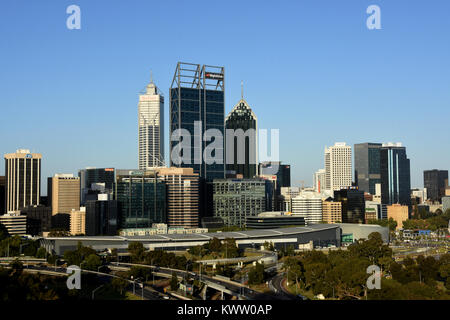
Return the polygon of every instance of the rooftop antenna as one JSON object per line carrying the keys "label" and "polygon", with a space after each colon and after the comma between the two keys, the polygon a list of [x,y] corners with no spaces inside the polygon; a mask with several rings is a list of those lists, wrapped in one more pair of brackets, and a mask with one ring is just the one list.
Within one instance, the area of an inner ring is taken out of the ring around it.
{"label": "rooftop antenna", "polygon": [[153,74],[151,69],[150,71],[151,77],[150,76],[151,80],[150,78],[151,83],[153,83]]}
{"label": "rooftop antenna", "polygon": [[241,98],[243,101],[244,91],[243,84],[243,80],[241,80]]}

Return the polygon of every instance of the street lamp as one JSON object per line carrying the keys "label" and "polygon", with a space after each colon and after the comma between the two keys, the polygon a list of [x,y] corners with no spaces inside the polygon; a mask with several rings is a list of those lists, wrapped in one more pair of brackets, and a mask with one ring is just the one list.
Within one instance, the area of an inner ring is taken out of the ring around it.
{"label": "street lamp", "polygon": [[133,281],[133,294],[135,294],[135,279],[134,281],[133,276],[131,276],[131,280]]}

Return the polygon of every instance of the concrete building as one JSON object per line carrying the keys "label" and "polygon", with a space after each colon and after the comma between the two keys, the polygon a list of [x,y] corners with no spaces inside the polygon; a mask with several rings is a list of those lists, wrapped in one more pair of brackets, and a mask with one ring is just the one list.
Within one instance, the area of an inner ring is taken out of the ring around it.
{"label": "concrete building", "polygon": [[281,207],[282,211],[291,212],[292,210],[292,199],[299,195],[301,191],[299,187],[281,187],[281,192],[280,196],[281,196],[282,205]]}
{"label": "concrete building", "polygon": [[443,213],[446,213],[450,208],[450,196],[444,196],[446,197],[442,197],[442,203],[443,209],[442,207]]}
{"label": "concrete building", "polygon": [[79,210],[77,210],[73,209],[70,213],[70,234],[73,235],[85,235],[86,233],[86,208],[81,206]]}
{"label": "concrete building", "polygon": [[352,153],[351,146],[347,146],[345,142],[339,142],[330,147],[325,147],[325,187],[324,189],[333,191],[338,190],[352,186]]}
{"label": "concrete building", "polygon": [[164,97],[151,78],[149,85],[148,83],[145,93],[139,95],[138,112],[138,129],[139,139],[138,143],[139,149],[139,170],[147,170],[150,168],[163,166],[164,164]]}
{"label": "concrete building", "polygon": [[17,235],[21,236],[26,234],[27,226],[27,217],[24,215],[20,215],[20,211],[15,211],[17,212],[11,212],[7,214],[3,215],[0,216],[0,224],[2,224],[7,230],[9,235],[12,236]]}
{"label": "concrete building", "polygon": [[157,173],[158,177],[162,178],[166,185],[167,213],[167,223],[169,227],[176,227],[197,228],[199,225],[199,177],[198,173],[194,173],[193,168],[182,168],[173,167],[169,168],[159,168],[155,169]]}
{"label": "concrete building", "polygon": [[292,215],[298,215],[304,218],[307,225],[320,223],[322,220],[322,195],[318,193],[311,191],[302,191],[300,195],[292,199]]}
{"label": "concrete building", "polygon": [[342,206],[341,202],[337,201],[332,201],[331,199],[327,199],[322,201],[322,221],[323,221],[330,224],[343,222],[342,221]]}
{"label": "concrete building", "polygon": [[321,193],[324,189],[325,191],[326,179],[326,174],[325,169],[320,169],[314,173],[314,188],[316,192]]}
{"label": "concrete building", "polygon": [[55,215],[59,213],[71,213],[73,209],[78,210],[80,207],[80,178],[76,177],[72,174],[56,174],[51,178],[52,184],[52,197],[51,195],[52,203],[52,214]]}
{"label": "concrete building", "polygon": [[375,186],[377,183],[381,183],[380,164],[380,149],[382,145],[381,143],[361,143],[354,145],[354,155],[355,177],[355,182],[359,189],[363,191],[371,194],[375,194]]}
{"label": "concrete building", "polygon": [[0,215],[4,215],[2,214],[6,213],[6,202],[5,204],[6,196],[6,180],[5,176],[0,176]]}
{"label": "concrete building", "polygon": [[15,153],[5,154],[5,165],[6,199],[6,212],[10,212],[19,211],[23,208],[32,205],[39,205],[40,201],[41,183],[40,185],[41,175],[41,163],[42,155],[37,153],[30,153],[30,150],[24,149],[19,149]]}
{"label": "concrete building", "polygon": [[[387,219],[387,206],[376,201],[365,201],[366,214],[367,213],[369,212],[369,215],[371,219],[379,219],[377,220],[383,219]],[[374,217],[373,213],[376,213]],[[370,208],[369,209],[369,210],[366,209]]]}
{"label": "concrete building", "polygon": [[388,219],[391,218],[398,223],[397,224],[396,230],[404,228],[403,227],[403,221],[407,220],[409,217],[408,210],[408,206],[397,204],[387,205],[387,211]]}
{"label": "concrete building", "polygon": [[270,182],[262,179],[215,179],[213,182],[213,202],[214,216],[222,218],[226,226],[232,226],[245,227],[247,217],[252,216],[256,216],[260,213],[266,211],[266,204],[267,192]]}

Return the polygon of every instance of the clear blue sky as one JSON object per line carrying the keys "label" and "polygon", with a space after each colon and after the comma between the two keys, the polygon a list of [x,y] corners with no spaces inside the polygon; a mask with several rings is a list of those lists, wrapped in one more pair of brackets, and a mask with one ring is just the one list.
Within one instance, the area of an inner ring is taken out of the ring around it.
{"label": "clear blue sky", "polygon": [[[156,83],[166,95],[166,124],[168,124],[168,92],[177,61],[226,66],[226,114],[240,98],[240,80],[245,81],[245,97],[257,115],[260,128],[280,128],[280,158],[291,165],[293,185],[300,185],[300,179],[311,185],[313,172],[323,167],[323,148],[337,141],[344,141],[351,145],[361,142],[403,142],[411,162],[412,186],[423,186],[423,169],[449,169],[450,146],[450,37],[450,1],[371,0],[287,1],[142,1],[70,0],[47,1],[1,0],[0,7],[0,154],[13,152],[18,148],[27,148],[43,154],[42,183],[46,184],[45,177],[58,172],[76,173],[78,169],[87,166],[127,168],[137,167],[137,108],[138,94],[148,82],[151,68]],[[81,6],[82,30],[68,30],[66,9],[71,3]],[[380,5],[382,30],[368,30],[366,8],[371,4]],[[4,174],[4,165],[0,165],[0,174]]]}

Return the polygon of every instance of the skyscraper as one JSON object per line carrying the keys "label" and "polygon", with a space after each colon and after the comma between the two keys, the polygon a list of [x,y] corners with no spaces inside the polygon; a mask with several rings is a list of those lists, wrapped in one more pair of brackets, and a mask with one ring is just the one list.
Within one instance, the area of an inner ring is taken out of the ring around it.
{"label": "skyscraper", "polygon": [[5,210],[6,189],[6,181],[5,176],[0,176],[0,215],[6,213]]}
{"label": "skyscraper", "polygon": [[307,225],[319,223],[322,221],[322,196],[315,192],[307,191],[303,191],[296,197],[292,199],[292,215],[298,215],[304,218]]}
{"label": "skyscraper", "polygon": [[194,173],[192,168],[174,168],[160,168],[156,169],[158,177],[162,178],[166,185],[167,211],[167,223],[169,227],[177,227],[196,228],[199,224],[199,175]]}
{"label": "skyscraper", "polygon": [[[207,138],[205,132],[210,129],[215,129],[214,131],[224,137],[225,84],[224,79],[224,67],[211,66],[178,62],[170,90],[170,158],[171,166],[182,167],[190,167],[194,169],[194,173],[198,173],[200,177],[209,181],[216,179],[224,178],[225,172],[223,138],[221,142],[214,139]],[[181,134],[186,133],[190,134],[188,141],[181,140],[189,146],[174,157],[175,149],[182,142],[174,140],[174,132],[178,129],[182,130]],[[207,164],[203,155],[214,158],[212,163]],[[214,146],[214,151],[210,152],[212,148],[210,144]]]}
{"label": "skyscraper", "polygon": [[117,200],[118,210],[118,228],[150,228],[153,223],[166,223],[166,186],[162,179],[156,177],[154,172],[144,172],[136,170],[116,170],[116,181],[114,185],[114,200]]}
{"label": "skyscraper", "polygon": [[354,157],[355,177],[355,181],[359,189],[370,194],[374,195],[376,191],[374,185],[381,182],[380,165],[380,151],[382,144],[380,143],[361,143],[354,145]]}
{"label": "skyscraper", "polygon": [[151,82],[147,85],[145,93],[139,95],[138,112],[139,144],[139,170],[145,170],[151,167],[158,167],[164,165],[164,97],[151,78]]}
{"label": "skyscraper", "polygon": [[115,175],[115,168],[97,168],[89,167],[84,169],[79,170],[78,175],[80,179],[80,188],[81,204],[84,205],[86,200],[86,197],[90,190],[92,190],[92,184],[104,184],[105,189],[105,193],[112,193]]}
{"label": "skyscraper", "polygon": [[314,187],[315,191],[320,193],[324,190],[325,186],[325,180],[326,176],[325,169],[320,169],[314,173]]}
{"label": "skyscraper", "polygon": [[364,192],[356,189],[349,188],[347,189],[342,189],[334,192],[334,201],[338,201],[341,202],[342,223],[357,223],[361,224],[365,222],[365,205]]}
{"label": "skyscraper", "polygon": [[352,186],[352,155],[351,146],[347,146],[345,142],[339,142],[328,148],[325,146],[325,185],[324,189],[333,191],[338,190]]}
{"label": "skyscraper", "polygon": [[401,145],[401,143],[388,143],[381,146],[380,153],[381,193],[381,202],[384,204],[397,204],[408,205],[411,203],[410,190],[410,161],[407,157],[406,152],[406,148]]}
{"label": "skyscraper", "polygon": [[225,119],[225,126],[226,130],[233,130],[234,134],[234,138],[230,141],[227,140],[227,135],[225,136],[226,154],[227,163],[226,167],[227,173],[240,174],[245,178],[254,178],[257,174],[257,121],[257,117],[242,96],[241,100],[237,103]]}
{"label": "skyscraper", "polygon": [[42,156],[41,154],[33,153],[26,149],[20,149],[15,152],[17,153],[5,154],[5,155],[6,197],[6,210],[7,212],[20,210],[25,207],[32,205],[39,205],[40,199],[40,192],[41,162]]}
{"label": "skyscraper", "polygon": [[51,195],[52,203],[52,215],[61,214],[59,213],[67,214],[71,213],[72,209],[79,210],[80,206],[80,179],[72,174],[55,174],[53,178],[51,179],[52,183],[52,197]]}
{"label": "skyscraper", "polygon": [[442,197],[445,196],[445,190],[447,186],[448,180],[448,170],[439,170],[435,169],[433,170],[424,170],[424,186],[427,190],[427,196],[429,200],[436,201],[441,201]]}

